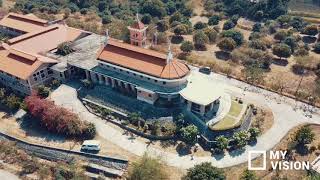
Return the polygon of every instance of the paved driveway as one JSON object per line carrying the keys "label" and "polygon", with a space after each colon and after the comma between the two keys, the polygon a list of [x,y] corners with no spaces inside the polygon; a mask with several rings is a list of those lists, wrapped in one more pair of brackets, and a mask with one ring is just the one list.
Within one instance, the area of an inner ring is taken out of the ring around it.
{"label": "paved driveway", "polygon": [[[248,100],[258,104],[266,105],[272,109],[274,116],[274,124],[266,133],[258,137],[258,143],[254,146],[248,146],[244,152],[238,153],[226,154],[225,156],[217,158],[209,156],[207,157],[195,157],[192,161],[191,156],[180,156],[177,154],[166,152],[152,147],[148,147],[145,143],[137,141],[133,141],[129,138],[107,124],[103,120],[88,112],[76,96],[76,89],[67,85],[62,85],[50,95],[55,102],[56,104],[61,105],[79,114],[82,119],[92,122],[96,125],[98,134],[102,137],[136,155],[141,156],[146,152],[155,156],[159,156],[170,165],[185,169],[193,166],[202,162],[212,162],[213,165],[221,168],[235,165],[243,163],[247,161],[248,150],[268,150],[274,147],[286,134],[289,130],[298,125],[304,123],[315,123],[320,124],[320,117],[314,114],[312,118],[307,118],[301,110],[292,110],[295,105],[294,100],[277,95],[277,94],[255,88],[241,82],[216,74],[212,74],[207,78],[210,78],[212,83],[219,82],[224,83],[226,91],[236,96],[242,96],[244,100]],[[243,92],[244,87],[259,92]],[[298,103],[298,106],[302,106],[303,104]],[[279,103],[280,100],[285,102]],[[257,156],[253,156],[254,159]]]}

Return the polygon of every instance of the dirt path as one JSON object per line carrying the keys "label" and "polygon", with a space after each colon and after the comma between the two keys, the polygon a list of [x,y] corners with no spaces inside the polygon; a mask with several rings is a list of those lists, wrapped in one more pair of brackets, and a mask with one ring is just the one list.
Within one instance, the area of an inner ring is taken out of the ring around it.
{"label": "dirt path", "polygon": [[7,171],[0,169],[0,179],[3,180],[21,180],[18,178],[19,177]]}

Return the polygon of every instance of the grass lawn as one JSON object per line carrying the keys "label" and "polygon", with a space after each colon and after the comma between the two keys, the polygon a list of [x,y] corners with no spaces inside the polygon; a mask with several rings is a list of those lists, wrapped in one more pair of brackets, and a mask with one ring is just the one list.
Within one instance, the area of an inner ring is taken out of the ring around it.
{"label": "grass lawn", "polygon": [[212,130],[225,130],[234,128],[240,125],[242,120],[238,121],[237,119],[238,119],[241,112],[244,107],[244,105],[242,104],[240,104],[236,101],[232,100],[230,110],[226,116],[221,120],[217,123],[209,127]]}
{"label": "grass lawn", "polygon": [[236,117],[238,117],[243,107],[243,104],[239,104],[238,102],[233,100],[231,105],[230,110],[228,114],[229,115]]}
{"label": "grass lawn", "polygon": [[227,115],[228,116],[226,116],[221,120],[217,123],[212,126],[210,126],[210,129],[215,130],[224,130],[228,129],[233,128],[236,122],[236,119],[232,117]]}

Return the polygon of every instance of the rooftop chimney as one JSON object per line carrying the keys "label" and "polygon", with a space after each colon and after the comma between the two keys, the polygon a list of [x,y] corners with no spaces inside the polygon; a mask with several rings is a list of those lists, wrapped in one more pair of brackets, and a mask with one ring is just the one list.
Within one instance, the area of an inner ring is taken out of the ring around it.
{"label": "rooftop chimney", "polygon": [[109,30],[107,29],[106,28],[105,35],[106,38],[104,44],[106,46],[108,42],[109,36]]}

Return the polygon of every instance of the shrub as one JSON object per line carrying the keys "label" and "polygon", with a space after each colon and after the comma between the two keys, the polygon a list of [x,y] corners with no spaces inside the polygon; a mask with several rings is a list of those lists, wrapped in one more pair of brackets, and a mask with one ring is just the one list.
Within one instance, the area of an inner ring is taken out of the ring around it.
{"label": "shrub", "polygon": [[249,42],[249,47],[251,47],[251,48],[260,50],[265,51],[267,49],[266,45],[262,40],[258,39],[257,40],[253,40]]}
{"label": "shrub", "polygon": [[303,145],[303,146],[307,144],[309,144],[315,139],[315,135],[314,132],[312,132],[311,128],[308,126],[304,126],[302,127],[296,132],[294,140],[296,141],[298,145]]}
{"label": "shrub", "polygon": [[252,31],[255,32],[260,32],[262,27],[261,23],[255,23],[252,28]]}
{"label": "shrub", "polygon": [[261,133],[259,129],[254,127],[253,127],[248,130],[250,134],[250,139],[255,140],[260,134]]}
{"label": "shrub", "polygon": [[273,54],[279,57],[280,57],[280,59],[284,57],[285,58],[287,58],[291,56],[291,50],[289,46],[285,44],[281,43],[280,44],[276,44],[272,49]]}
{"label": "shrub", "polygon": [[314,35],[318,34],[318,29],[317,25],[313,24],[311,25],[309,25],[304,28],[302,33],[310,36],[316,36]]}
{"label": "shrub", "polygon": [[112,16],[110,15],[106,15],[102,17],[102,24],[108,24],[112,22]]}
{"label": "shrub", "polygon": [[236,42],[231,38],[223,38],[217,45],[222,51],[229,52],[233,51],[236,47]]}
{"label": "shrub", "polygon": [[199,132],[198,133],[198,128],[194,125],[187,125],[189,126],[180,129],[180,133],[182,138],[185,142],[189,144],[193,144],[196,143],[197,139],[197,136]]}
{"label": "shrub", "polygon": [[152,18],[150,14],[144,14],[142,18],[141,17],[141,22],[145,24],[150,24],[152,19]]}
{"label": "shrub", "polygon": [[194,45],[197,50],[206,50],[206,44],[209,40],[205,33],[202,31],[201,30],[197,31],[193,36],[193,39]]}
{"label": "shrub", "polygon": [[6,98],[5,102],[6,106],[7,106],[11,109],[18,109],[22,103],[22,102],[21,98],[20,98],[13,94],[11,94]]}
{"label": "shrub", "polygon": [[219,169],[213,166],[212,165],[210,162],[206,162],[199,164],[194,166],[194,167],[187,170],[187,174],[182,178],[185,180],[212,180],[210,179],[219,180],[225,180],[226,178],[222,170]]}
{"label": "shrub", "polygon": [[164,168],[159,159],[156,159],[152,158],[146,154],[144,154],[140,160],[136,162],[133,163],[132,167],[133,168],[129,170],[128,180],[140,180],[163,179],[168,179],[169,175],[164,169]]}
{"label": "shrub", "polygon": [[60,44],[59,44],[57,48],[57,52],[56,53],[63,56],[70,54],[71,53],[75,51],[71,48],[71,43],[69,42],[64,42]]}
{"label": "shrub", "polygon": [[226,23],[223,24],[223,30],[228,30],[233,28],[237,25],[235,24],[230,20],[228,20],[224,22]]}
{"label": "shrub", "polygon": [[180,49],[184,52],[188,53],[192,51],[194,47],[193,46],[192,42],[190,41],[183,41],[180,47]]}
{"label": "shrub", "polygon": [[242,33],[238,31],[232,30],[226,30],[228,31],[223,31],[221,34],[221,36],[227,38],[231,38],[236,42],[237,46],[241,46],[239,45],[243,44],[244,38]]}
{"label": "shrub", "polygon": [[48,131],[59,134],[65,135],[69,137],[73,137],[85,139],[94,137],[96,131],[94,125],[85,121],[81,121],[77,115],[71,112],[64,108],[54,105],[54,103],[45,99],[41,99],[37,96],[33,95],[32,96],[28,96],[25,100],[29,113],[35,118],[39,119],[42,126],[46,128]]}
{"label": "shrub", "polygon": [[237,148],[242,148],[246,145],[248,141],[250,136],[249,135],[246,131],[241,131],[234,133],[233,138],[233,139]]}
{"label": "shrub", "polygon": [[44,86],[45,85],[39,85],[37,88],[37,95],[38,95],[43,98],[44,98],[48,97],[50,93],[50,89],[49,88]]}
{"label": "shrub", "polygon": [[243,180],[258,180],[258,178],[257,178],[255,173],[253,172],[255,171],[251,171],[247,169],[242,173],[242,174],[240,179]]}
{"label": "shrub", "polygon": [[218,152],[222,152],[228,147],[229,141],[227,138],[222,135],[220,136],[219,136],[215,139],[216,141],[216,149]]}
{"label": "shrub", "polygon": [[210,28],[206,28],[205,30],[204,28],[204,33],[206,34],[208,38],[210,43],[214,43],[216,41],[218,34],[215,30]]}
{"label": "shrub", "polygon": [[199,21],[200,22],[198,22],[194,25],[194,29],[197,30],[203,29],[207,27],[207,24]]}
{"label": "shrub", "polygon": [[208,21],[208,25],[211,25],[209,26],[214,25],[218,25],[220,20],[220,17],[218,15],[214,15],[210,17]]}

